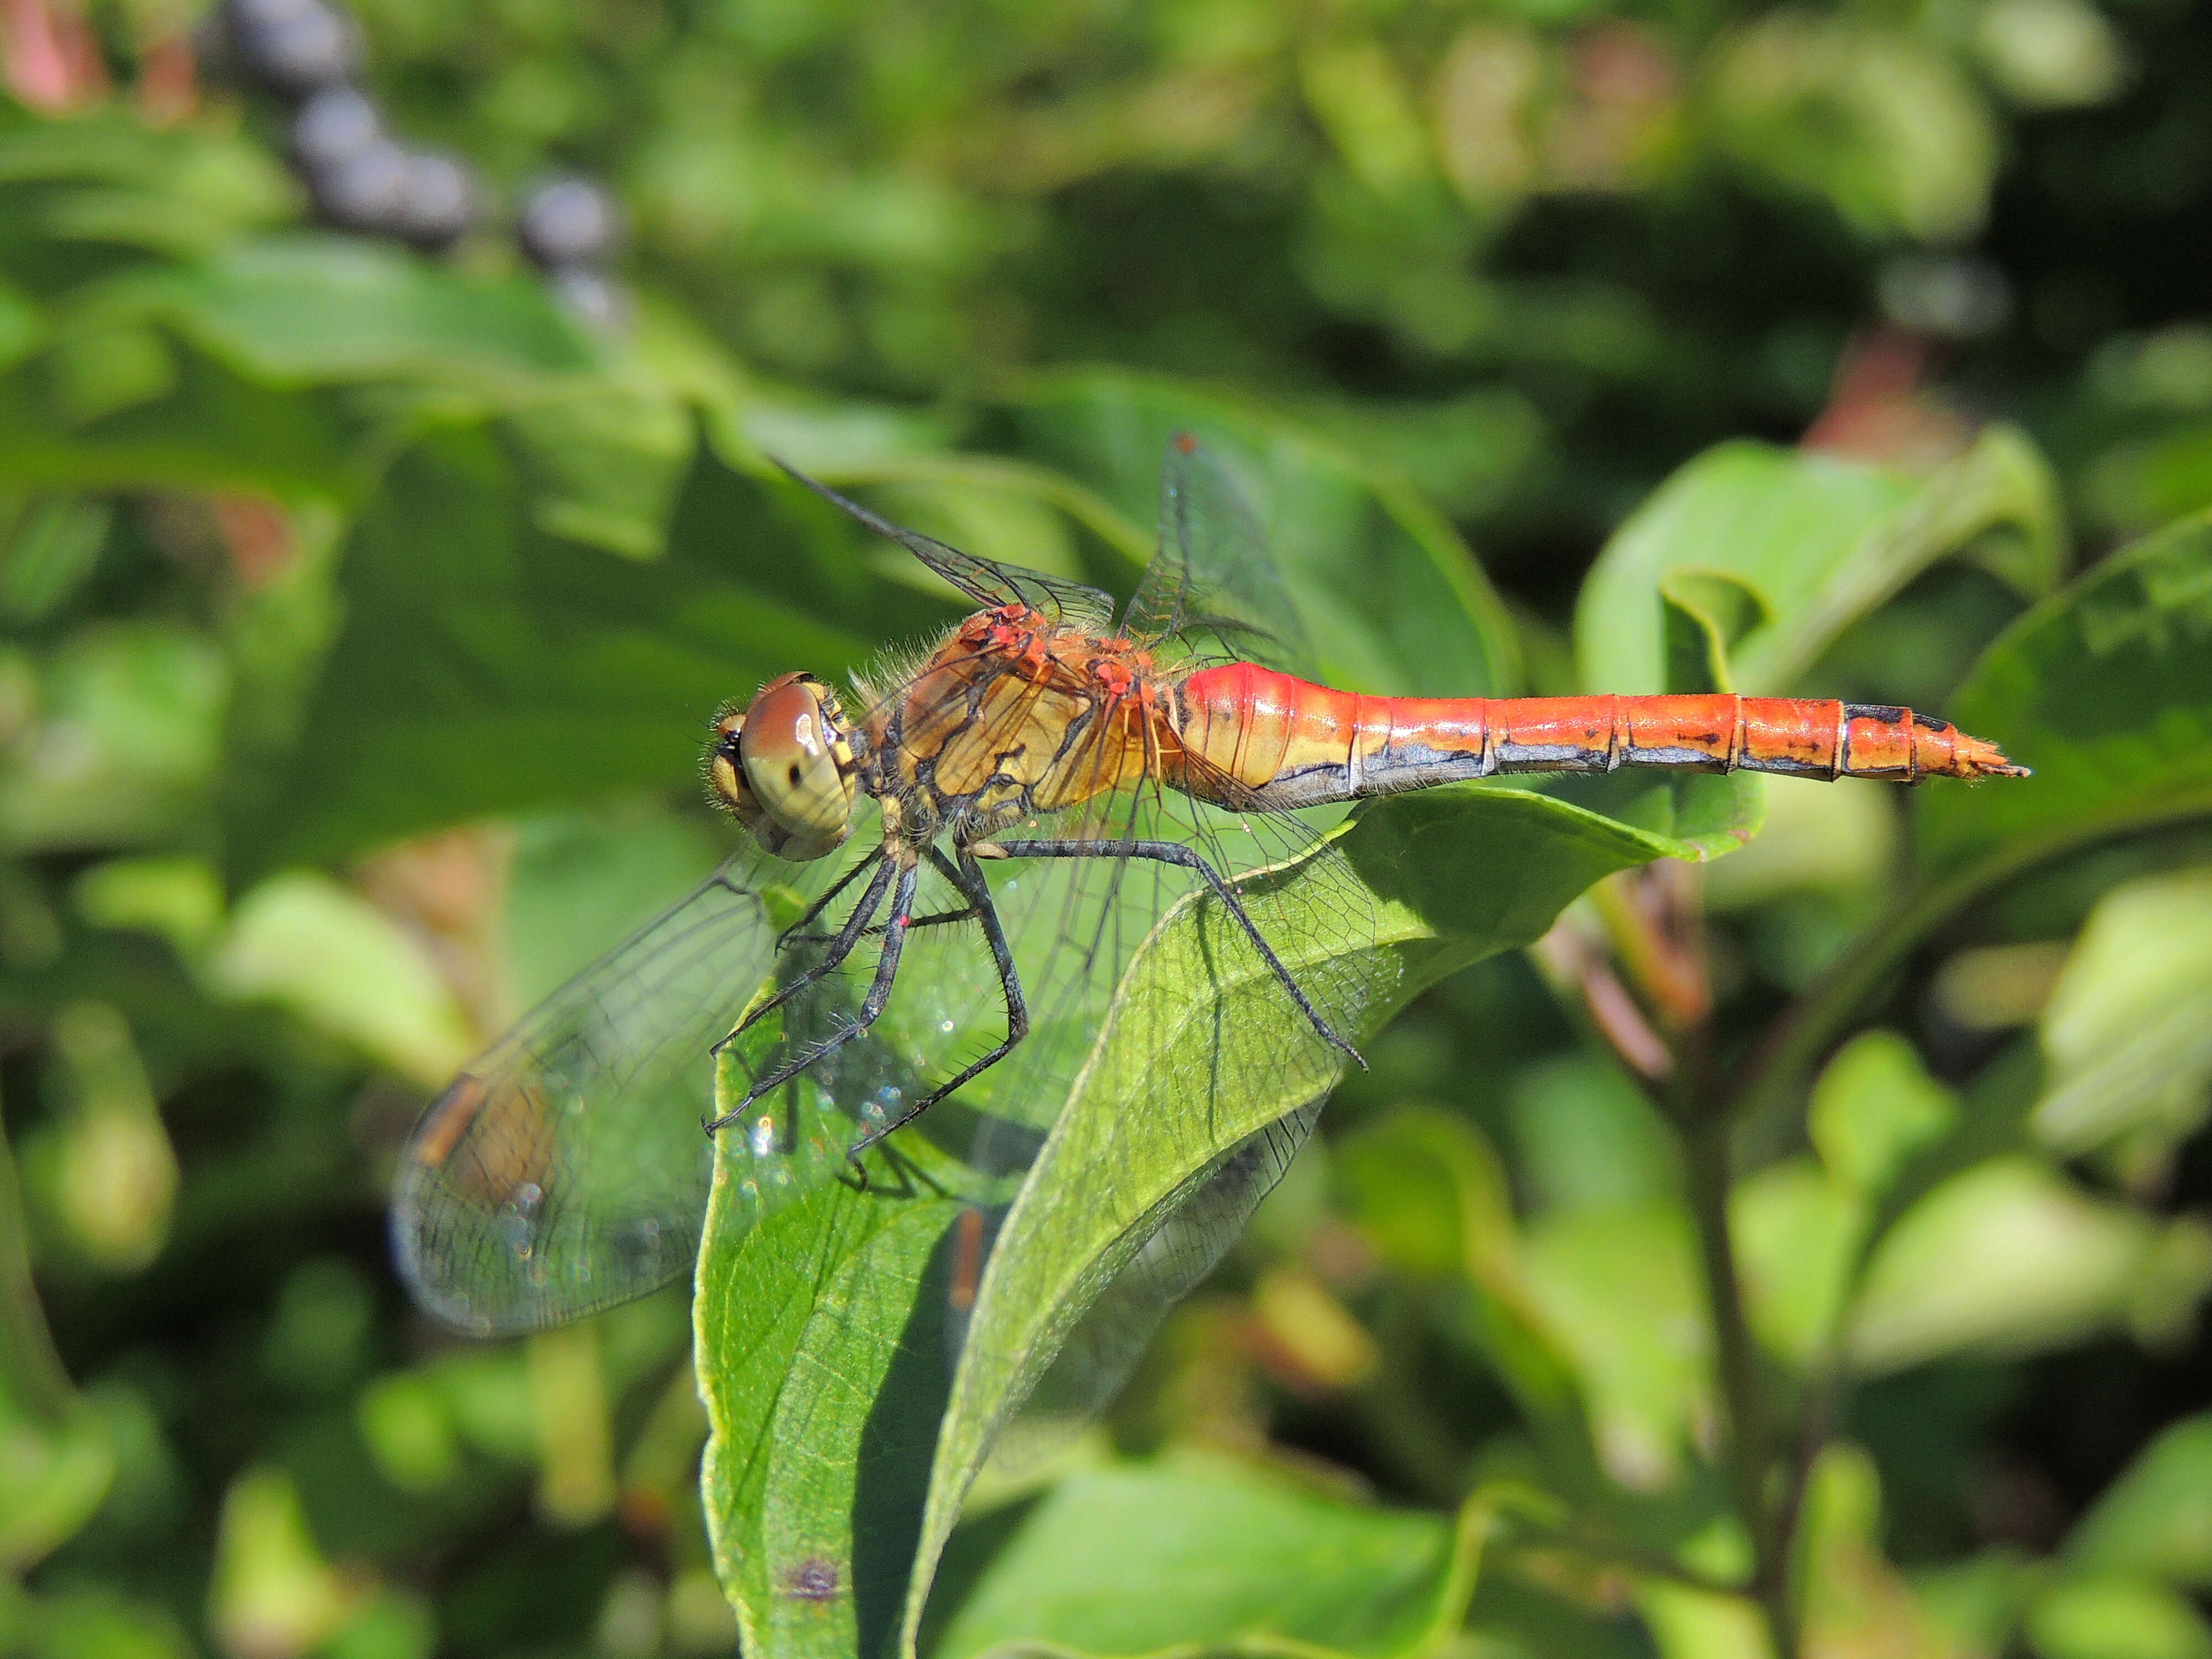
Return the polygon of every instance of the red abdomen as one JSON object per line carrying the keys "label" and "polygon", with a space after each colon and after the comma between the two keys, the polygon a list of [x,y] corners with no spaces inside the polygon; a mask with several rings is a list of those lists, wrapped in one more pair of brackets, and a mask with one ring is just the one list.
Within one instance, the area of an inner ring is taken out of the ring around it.
{"label": "red abdomen", "polygon": [[1743,769],[1823,777],[1865,776],[1912,783],[1925,776],[2025,775],[1993,745],[1905,708],[1729,695],[1437,699],[1364,696],[1328,689],[1248,663],[1194,672],[1176,686],[1174,703],[1182,748],[1206,763],[1176,782],[1192,793],[1228,805],[1297,806],[1341,800],[1508,771],[1611,771],[1623,766],[1666,766],[1717,771]]}

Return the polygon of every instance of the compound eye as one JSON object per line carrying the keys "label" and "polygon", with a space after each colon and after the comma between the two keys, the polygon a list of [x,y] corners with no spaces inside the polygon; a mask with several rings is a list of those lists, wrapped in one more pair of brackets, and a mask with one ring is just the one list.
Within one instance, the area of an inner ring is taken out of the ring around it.
{"label": "compound eye", "polygon": [[717,716],[702,764],[710,800],[732,815],[748,829],[755,829],[763,818],[763,807],[745,776],[741,761],[741,741],[746,719],[743,711],[727,707]]}
{"label": "compound eye", "polygon": [[770,683],[757,696],[744,714],[736,738],[742,775],[768,822],[753,827],[768,850],[794,860],[818,857],[837,847],[850,831],[855,793],[850,750],[835,698],[819,681],[794,674]]}

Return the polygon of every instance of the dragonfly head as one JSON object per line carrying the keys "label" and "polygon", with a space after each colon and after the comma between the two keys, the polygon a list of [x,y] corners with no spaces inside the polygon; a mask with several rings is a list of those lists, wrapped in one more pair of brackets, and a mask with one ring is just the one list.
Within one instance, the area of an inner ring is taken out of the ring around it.
{"label": "dragonfly head", "polygon": [[769,853],[799,861],[824,856],[842,843],[852,830],[858,773],[843,709],[831,688],[811,676],[793,672],[768,682],[744,708],[726,708],[718,715],[702,765],[710,799],[746,827]]}

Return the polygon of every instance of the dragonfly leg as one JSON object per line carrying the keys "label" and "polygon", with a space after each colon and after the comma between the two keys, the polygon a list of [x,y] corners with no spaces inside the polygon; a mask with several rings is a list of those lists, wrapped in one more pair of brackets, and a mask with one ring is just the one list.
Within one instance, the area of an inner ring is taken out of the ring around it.
{"label": "dragonfly leg", "polygon": [[835,883],[788,928],[777,938],[776,949],[780,952],[790,944],[805,942],[823,942],[836,936],[801,933],[855,879],[884,858],[883,844],[879,843],[865,859],[857,863]]}
{"label": "dragonfly leg", "polygon": [[968,910],[929,920],[954,921],[973,917],[980,921],[1000,978],[1007,1021],[1007,1037],[994,1048],[911,1104],[890,1121],[869,1131],[848,1152],[855,1162],[868,1149],[1003,1060],[1029,1033],[1029,1014],[1012,952],[982,872],[970,852],[962,848],[957,866],[934,846],[928,854],[933,863],[970,903]]}
{"label": "dragonfly leg", "polygon": [[1364,1070],[1367,1065],[1358,1050],[1338,1034],[1314,1005],[1259,930],[1227,881],[1213,866],[1194,849],[1176,842],[1159,841],[1067,839],[999,842],[993,844],[1006,856],[1045,858],[1139,858],[1190,869],[1201,876],[1249,937],[1259,954],[1322,1039]]}
{"label": "dragonfly leg", "polygon": [[[909,930],[956,923],[975,920],[977,913],[970,907],[954,911],[943,912],[910,918],[907,925]],[[786,933],[780,944],[786,940],[796,943],[827,943],[833,936],[826,934],[804,934]],[[862,937],[876,937],[885,930],[881,924],[866,928]]]}
{"label": "dragonfly leg", "polygon": [[731,1031],[712,1046],[709,1054],[717,1055],[743,1031],[802,989],[839,967],[858,943],[891,882],[894,868],[888,860],[878,863],[876,873],[838,933],[831,939],[823,957],[749,1012]]}
{"label": "dragonfly leg", "polygon": [[[870,884],[870,895],[877,894],[880,885],[896,869],[896,882],[882,949],[872,985],[854,1021],[755,1081],[738,1106],[704,1124],[710,1135],[742,1116],[757,1099],[793,1079],[866,1031],[879,1017],[888,1001],[896,975],[917,886],[918,864],[894,864],[887,859],[878,878]],[[789,995],[790,987],[778,995]]]}

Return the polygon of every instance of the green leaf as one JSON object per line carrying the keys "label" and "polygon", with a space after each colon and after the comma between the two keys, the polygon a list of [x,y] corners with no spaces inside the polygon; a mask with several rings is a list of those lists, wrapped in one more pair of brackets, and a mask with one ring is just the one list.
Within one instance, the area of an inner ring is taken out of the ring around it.
{"label": "green leaf", "polygon": [[823,619],[814,545],[778,507],[798,487],[753,483],[696,454],[666,556],[646,564],[544,533],[524,468],[490,430],[443,432],[402,458],[364,510],[346,547],[342,583],[345,623],[308,708],[303,733],[286,773],[237,780],[266,793],[234,789],[227,813],[232,862],[248,872],[342,853],[484,813],[593,800],[623,790],[683,788],[694,775],[705,725],[720,703],[796,665],[833,674],[864,656],[860,640]]}
{"label": "green leaf", "polygon": [[1912,1046],[1893,1033],[1876,1031],[1863,1035],[1838,1054],[1816,1083],[1808,1115],[1808,1132],[1831,1177],[1842,1189],[1864,1200],[1884,1193],[1905,1161],[1948,1133],[1960,1113],[1957,1097],[1928,1075]]}
{"label": "green leaf", "polygon": [[229,1000],[274,1002],[308,1025],[349,1042],[426,1088],[438,1087],[466,1061],[478,1038],[417,939],[359,896],[317,872],[301,871],[272,877],[240,899],[224,938],[215,945],[204,970],[212,994]]}
{"label": "green leaf", "polygon": [[2212,872],[2197,871],[2125,884],[2100,899],[2075,944],[2042,1018],[2039,1034],[2049,1074],[2033,1121],[2039,1138],[2062,1153],[2078,1153],[2124,1135],[2167,1146],[2190,1133],[2206,1115],[2212,1076]]}
{"label": "green leaf", "polygon": [[[699,1270],[700,1364],[714,1431],[707,1477],[720,1564],[751,1651],[869,1654],[918,1620],[939,1553],[989,1447],[1094,1299],[1202,1182],[1237,1149],[1328,1092],[1336,1064],[1214,902],[1186,900],[1138,951],[1115,999],[1110,1024],[1065,1099],[1018,1102],[1024,1120],[1053,1126],[1002,1224],[958,1346],[950,1328],[948,1281],[981,1218],[975,1173],[931,1165],[902,1195],[824,1182],[763,1214],[743,1193],[749,1166],[724,1140]],[[1360,1041],[1422,987],[1460,965],[1536,938],[1574,894],[1612,870],[1695,849],[1532,793],[1461,787],[1376,802],[1330,839],[1335,851],[1243,878],[1245,904],[1337,1028]],[[1374,937],[1335,937],[1310,925],[1349,902],[1373,913]],[[1220,1021],[1234,1032],[1236,1056],[1260,1048],[1284,1057],[1275,1069],[1224,1062]],[[1478,856],[1495,879],[1468,884],[1457,874]]]}
{"label": "green leaf", "polygon": [[102,314],[164,321],[240,374],[264,384],[296,386],[346,381],[405,381],[453,387],[504,398],[545,394],[561,377],[586,372],[595,362],[583,337],[535,284],[474,280],[389,246],[328,235],[298,235],[234,245],[200,265],[118,279],[96,301]]}
{"label": "green leaf", "polygon": [[[1080,1310],[1202,1176],[1255,1133],[1326,1093],[1333,1079],[1316,1068],[1310,1034],[1263,971],[1241,968],[1242,984],[1217,979],[1231,953],[1216,908],[1198,902],[1150,940],[1121,981],[1108,1037],[1079,1079],[1003,1226],[979,1294],[936,1460],[907,1628],[918,1618],[930,1570],[985,1452]],[[1539,937],[1571,896],[1611,871],[1694,849],[1539,796],[1473,787],[1437,790],[1373,804],[1336,841],[1378,920],[1374,940],[1285,938],[1285,963],[1310,988],[1330,982],[1335,1022],[1356,1041],[1381,1026],[1407,997],[1452,969]],[[1261,929],[1334,902],[1300,885],[1338,881],[1328,863],[1308,863],[1247,891]],[[1238,1038],[1284,1055],[1279,1069],[1208,1067],[1219,1039],[1206,1009],[1243,1024]],[[1478,858],[1493,878],[1469,884],[1456,874]],[[1192,1091],[1177,1079],[1211,1078],[1209,1088]]]}
{"label": "green leaf", "polygon": [[47,324],[42,313],[27,298],[4,283],[0,283],[0,370],[9,368],[36,349],[46,337]]}
{"label": "green leaf", "polygon": [[1079,1472],[1062,1482],[1029,1514],[951,1619],[933,1653],[936,1659],[967,1659],[1005,1644],[1052,1643],[1073,1654],[1124,1656],[1221,1649],[1243,1655],[1374,1659],[1429,1653],[1462,1619],[1480,1550],[1481,1512],[1471,1510],[1456,1527],[1445,1516],[1350,1503],[1263,1470],[1194,1457]]}
{"label": "green leaf", "polygon": [[2039,1659],[2212,1659],[2212,1626],[2191,1600],[2155,1583],[2117,1577],[2063,1581],[2039,1598],[2027,1611],[2027,1630]]}
{"label": "green leaf", "polygon": [[1764,599],[1756,590],[1735,577],[1714,571],[1686,569],[1668,572],[1659,580],[1666,651],[1665,690],[1687,694],[1724,693],[1735,690],[1727,653],[1747,635],[1767,620]]}
{"label": "green leaf", "polygon": [[1963,728],[1992,739],[2036,775],[2026,785],[1921,791],[1915,811],[1919,864],[1929,873],[1948,878],[1981,869],[2012,869],[2136,825],[2212,814],[2212,517],[2182,522],[2114,556],[2021,617],[1991,645],[1947,711]]}
{"label": "green leaf", "polygon": [[18,1577],[77,1533],[97,1511],[113,1483],[117,1469],[116,1453],[98,1413],[73,1401],[59,1422],[43,1423],[17,1411],[16,1403],[0,1392],[0,1442],[7,1449],[0,1462],[0,1569]]}
{"label": "green leaf", "polygon": [[[1395,1269],[1416,1277],[1460,1279],[1473,1292],[1472,1325],[1477,1340],[1534,1425],[1555,1431],[1571,1419],[1579,1436],[1580,1389],[1571,1363],[1540,1313],[1527,1272],[1505,1166],[1488,1141],[1462,1117],[1436,1108],[1404,1107],[1334,1146],[1333,1164],[1348,1209]],[[1587,1444],[1574,1448],[1587,1463]]]}
{"label": "green leaf", "polygon": [[1875,608],[1938,559],[1971,554],[2029,598],[2048,592],[2062,574],[2068,553],[2055,483],[2039,455],[2021,434],[2000,427],[1988,431],[1972,450],[1917,485],[1908,477],[1820,454],[1737,441],[1713,448],[1678,471],[1613,536],[1583,587],[1576,614],[1576,644],[1584,684],[1590,689],[1641,694],[1667,690],[1668,641],[1659,596],[1709,616],[1717,629],[1744,628],[1729,653],[1738,688],[1759,696],[1784,693],[1845,626]]}
{"label": "green leaf", "polygon": [[1956,1352],[2001,1357],[2044,1351],[2132,1322],[2146,1329],[2171,1328],[2212,1285],[2212,1241],[2199,1223],[2185,1218],[2166,1224],[2123,1204],[2089,1197],[2037,1159],[2016,1156],[1992,1159],[1941,1183],[1901,1217],[1873,1255],[1849,1342],[1856,1367],[1873,1375]]}
{"label": "green leaf", "polygon": [[200,808],[216,769],[228,685],[224,663],[215,647],[197,631],[158,620],[95,625],[70,637],[34,669],[31,725],[0,754],[0,845],[15,849],[143,844],[172,834]]}
{"label": "green leaf", "polygon": [[2145,1577],[2193,1589],[2212,1587],[2212,1414],[2199,1413],[2163,1429],[2099,1498],[2067,1540],[2063,1553],[2069,1565],[2086,1575],[2117,1575]]}
{"label": "green leaf", "polygon": [[1711,52],[1709,98],[1716,140],[1744,168],[1796,189],[1826,197],[1843,216],[1869,234],[1902,233],[1942,245],[1971,238],[1985,217],[2000,152],[1999,133],[1986,100],[1951,56],[1930,38],[1844,15],[1784,11],[1723,34]]}
{"label": "green leaf", "polygon": [[1711,1410],[1711,1333],[1696,1269],[1696,1248],[1689,1218],[1678,1201],[1559,1211],[1532,1224],[1525,1237],[1523,1259],[1529,1296],[1545,1327],[1571,1358],[1588,1404],[1600,1460],[1614,1481],[1632,1491],[1655,1492],[1670,1484],[1680,1472],[1693,1425]]}
{"label": "green leaf", "polygon": [[1931,1659],[1948,1651],[1942,1632],[1882,1553],[1881,1475],[1873,1459],[1857,1445],[1836,1441],[1823,1449],[1808,1480],[1799,1551],[1805,1641],[1809,1650],[1821,1653],[1926,1656]]}
{"label": "green leaf", "polygon": [[106,489],[176,488],[198,492],[226,489],[339,501],[358,499],[379,462],[378,421],[331,393],[272,387],[250,380],[206,355],[172,343],[175,385],[163,395],[120,407],[88,423],[69,425],[45,358],[36,357],[0,378],[0,480],[33,486]]}
{"label": "green leaf", "polygon": [[1220,456],[1255,507],[1326,683],[1355,690],[1404,695],[1504,695],[1520,679],[1517,639],[1502,605],[1452,527],[1401,477],[1371,465],[1282,416],[1206,386],[1110,370],[1086,370],[1042,377],[1014,401],[1012,412],[1026,449],[1094,489],[1130,523],[1149,528],[1157,521],[1161,458],[1173,433],[1192,430]]}
{"label": "green leaf", "polygon": [[534,524],[547,534],[636,559],[657,556],[662,550],[694,444],[693,422],[687,410],[657,392],[637,385],[592,383],[557,398],[516,410],[507,422],[532,489]]}

